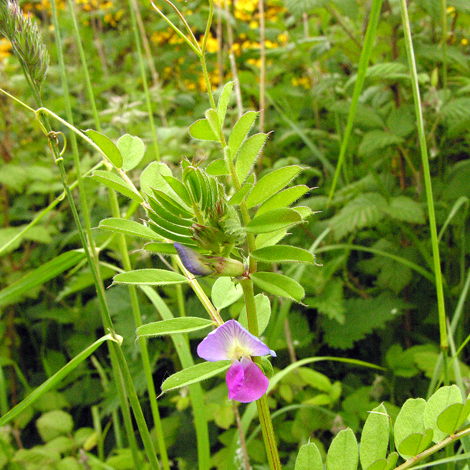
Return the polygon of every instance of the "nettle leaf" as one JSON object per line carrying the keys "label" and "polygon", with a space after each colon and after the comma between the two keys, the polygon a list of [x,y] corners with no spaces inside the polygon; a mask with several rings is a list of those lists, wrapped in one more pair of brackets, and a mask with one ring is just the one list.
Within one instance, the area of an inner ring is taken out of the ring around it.
{"label": "nettle leaf", "polygon": [[467,400],[464,404],[460,403],[456,403],[450,406],[442,412],[439,416],[437,420],[437,425],[440,430],[447,434],[452,434],[456,431],[461,427],[468,417],[470,413],[470,400]]}
{"label": "nettle leaf", "polygon": [[217,113],[221,127],[222,129],[224,123],[228,105],[230,98],[234,85],[234,80],[226,83],[220,95],[217,105]]}
{"label": "nettle leaf", "polygon": [[85,131],[85,132],[101,150],[103,153],[116,168],[121,168],[123,164],[123,158],[120,151],[116,145],[106,136],[94,130],[90,129]]}
{"label": "nettle leaf", "polygon": [[217,135],[212,129],[207,119],[200,119],[193,123],[189,128],[189,133],[194,139],[208,141],[212,141],[219,142]]}
{"label": "nettle leaf", "polygon": [[261,215],[256,217],[250,221],[246,227],[247,232],[259,234],[260,233],[275,232],[284,229],[302,222],[302,218],[300,214],[293,209],[285,208],[281,208],[277,209],[274,209]]}
{"label": "nettle leaf", "polygon": [[421,442],[420,438],[412,438],[410,442],[405,445],[405,453],[400,450],[401,443],[405,441],[405,439],[414,434],[420,434],[422,438],[425,438],[425,431],[424,416],[426,405],[426,401],[421,398],[416,399],[408,399],[403,405],[395,421],[394,428],[394,433],[397,450],[405,460],[414,456],[413,452],[408,452],[415,449],[412,446],[416,444],[417,441]]}
{"label": "nettle leaf", "polygon": [[279,192],[260,205],[258,209],[256,214],[259,215],[270,210],[277,208],[286,207],[293,203],[299,199],[311,189],[307,186],[303,185],[298,185],[286,189]]}
{"label": "nettle leaf", "polygon": [[121,136],[117,143],[117,147],[121,153],[123,161],[122,168],[126,171],[130,170],[134,168],[139,164],[143,157],[145,152],[145,146],[143,141],[138,137],[127,134]]}
{"label": "nettle leaf", "polygon": [[368,334],[377,329],[385,327],[386,323],[394,318],[404,310],[410,308],[410,305],[388,292],[383,292],[378,297],[365,299],[359,298],[344,300],[346,322],[342,324],[328,318],[323,318],[323,327],[325,331],[325,340],[331,347],[343,349],[348,349],[353,347],[355,341],[362,339]]}
{"label": "nettle leaf", "polygon": [[230,149],[232,157],[235,157],[243,142],[247,136],[256,118],[259,114],[259,112],[253,111],[248,111],[240,117],[236,123],[231,131],[228,143],[228,146]]}
{"label": "nettle leaf", "polygon": [[358,148],[358,156],[371,156],[375,153],[389,146],[404,143],[404,138],[400,136],[392,134],[388,132],[381,130],[373,130],[364,134],[363,138]]}
{"label": "nettle leaf", "polygon": [[[438,389],[429,399],[426,404],[424,419],[425,427],[433,429],[434,433],[433,440],[436,443],[441,441],[449,434],[453,433],[455,431],[445,432],[438,425],[438,419],[442,412],[443,412],[450,406],[456,404],[462,405],[462,397],[459,389],[455,384],[451,386],[444,386]],[[451,429],[453,424],[451,419],[449,422]]]}
{"label": "nettle leaf", "polygon": [[[262,294],[257,294],[255,297],[255,304],[257,316],[258,324],[258,332],[260,336],[263,333],[268,325],[271,315],[271,305],[269,299],[266,295]],[[248,322],[247,317],[246,306],[244,305],[240,314],[238,320],[247,330],[248,328]]]}
{"label": "nettle leaf", "polygon": [[113,279],[113,283],[120,284],[145,285],[163,285],[176,284],[188,282],[188,279],[184,276],[178,273],[171,271],[159,269],[138,269],[140,270],[129,271],[116,275]]}
{"label": "nettle leaf", "polygon": [[293,263],[297,262],[302,263],[310,263],[315,264],[315,259],[313,254],[304,249],[287,245],[276,245],[274,246],[270,246],[254,250],[251,254],[257,261],[272,263]]}
{"label": "nettle leaf", "polygon": [[425,213],[421,204],[406,196],[399,196],[391,199],[389,206],[385,210],[388,215],[394,219],[406,222],[418,224],[425,224],[426,222]]}
{"label": "nettle leaf", "polygon": [[301,447],[297,456],[294,470],[323,470],[323,464],[321,454],[317,446],[313,443],[308,443]]}
{"label": "nettle leaf", "polygon": [[269,134],[263,134],[255,134],[244,141],[236,156],[235,170],[240,183],[244,182],[254,164],[264,145]]}
{"label": "nettle leaf", "polygon": [[235,302],[243,295],[243,291],[240,284],[232,281],[230,277],[221,277],[217,279],[212,288],[211,294],[211,298],[214,305],[217,310],[220,310],[229,306]]}
{"label": "nettle leaf", "polygon": [[343,286],[343,281],[337,278],[333,278],[328,281],[320,291],[311,296],[305,298],[304,303],[308,306],[317,309],[319,313],[328,316],[330,320],[334,320],[340,324],[345,324],[345,308]]}
{"label": "nettle leaf", "polygon": [[362,468],[366,469],[379,459],[385,459],[387,452],[389,441],[390,423],[388,415],[384,405],[381,404],[370,412],[364,425],[361,437],[360,446],[360,460]]}
{"label": "nettle leaf", "polygon": [[353,431],[349,428],[345,430],[341,430],[333,440],[328,451],[326,462],[326,466],[327,470],[357,470],[359,455],[357,441]]}
{"label": "nettle leaf", "polygon": [[265,272],[257,272],[250,274],[250,276],[254,283],[256,285],[261,289],[266,291],[274,295],[290,299],[300,303],[305,294],[303,287],[296,281],[286,276],[279,273]]}
{"label": "nettle leaf", "polygon": [[159,239],[158,235],[150,228],[138,222],[125,219],[117,218],[108,218],[100,221],[99,226],[100,229],[139,238],[143,238],[152,240]]}
{"label": "nettle leaf", "polygon": [[225,361],[207,362],[202,363],[192,366],[174,374],[164,381],[161,387],[163,393],[206,380],[229,369],[231,363],[230,359]]}
{"label": "nettle leaf", "polygon": [[247,207],[250,208],[262,203],[267,200],[291,182],[302,170],[302,168],[296,165],[284,167],[269,173],[260,179],[256,184],[246,201]]}
{"label": "nettle leaf", "polygon": [[141,337],[150,337],[168,335],[182,333],[186,333],[203,329],[217,325],[214,321],[208,319],[197,317],[182,317],[180,318],[174,318],[151,323],[143,325],[137,328],[136,333],[138,338]]}
{"label": "nettle leaf", "polygon": [[336,240],[340,240],[350,233],[366,227],[375,227],[383,217],[388,205],[384,197],[378,193],[362,193],[349,203],[336,215],[330,219],[330,225],[334,232]]}
{"label": "nettle leaf", "polygon": [[457,98],[453,100],[449,101],[443,105],[441,109],[441,113],[445,119],[449,122],[455,122],[466,119],[470,118],[470,98],[463,97],[461,98]]}
{"label": "nettle leaf", "polygon": [[117,191],[135,201],[139,202],[139,203],[144,201],[140,194],[136,192],[132,186],[119,176],[109,171],[103,170],[95,170],[92,174],[91,178]]}

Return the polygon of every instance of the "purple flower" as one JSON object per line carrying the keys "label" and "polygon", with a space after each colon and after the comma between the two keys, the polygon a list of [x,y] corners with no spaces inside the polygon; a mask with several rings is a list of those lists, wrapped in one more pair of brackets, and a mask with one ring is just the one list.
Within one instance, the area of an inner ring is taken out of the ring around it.
{"label": "purple flower", "polygon": [[197,352],[200,357],[208,361],[213,362],[224,360],[231,360],[232,364],[227,372],[226,381],[229,393],[228,398],[244,403],[248,403],[259,399],[267,390],[269,381],[257,364],[252,361],[251,356],[264,356],[269,354],[275,357],[275,352],[271,350],[261,341],[242,326],[235,320],[230,320],[213,331],[198,345]]}

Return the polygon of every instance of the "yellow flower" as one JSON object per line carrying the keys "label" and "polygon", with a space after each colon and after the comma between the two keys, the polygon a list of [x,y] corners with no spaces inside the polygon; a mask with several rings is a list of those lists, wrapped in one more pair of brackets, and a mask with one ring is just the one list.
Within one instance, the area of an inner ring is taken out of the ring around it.
{"label": "yellow flower", "polygon": [[463,38],[461,41],[461,45],[466,46],[470,43],[469,42],[467,38]]}
{"label": "yellow flower", "polygon": [[2,60],[7,57],[11,56],[11,44],[9,40],[5,38],[1,38],[0,41],[0,60]]}

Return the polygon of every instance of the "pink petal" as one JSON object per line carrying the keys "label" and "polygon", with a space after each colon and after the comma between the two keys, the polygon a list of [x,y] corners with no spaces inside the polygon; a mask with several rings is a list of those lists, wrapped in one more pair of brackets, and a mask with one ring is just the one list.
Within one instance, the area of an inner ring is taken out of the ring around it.
{"label": "pink petal", "polygon": [[231,360],[237,360],[242,356],[264,356],[269,354],[275,357],[275,352],[271,350],[261,341],[242,326],[235,320],[230,320],[225,323],[212,332],[198,345],[197,354],[202,358],[208,361]]}
{"label": "pink petal", "polygon": [[259,399],[264,395],[268,387],[269,383],[268,379],[257,365],[250,359],[243,357],[240,362],[236,360],[229,369],[226,376],[227,386],[229,391],[228,398],[244,403],[249,403]]}

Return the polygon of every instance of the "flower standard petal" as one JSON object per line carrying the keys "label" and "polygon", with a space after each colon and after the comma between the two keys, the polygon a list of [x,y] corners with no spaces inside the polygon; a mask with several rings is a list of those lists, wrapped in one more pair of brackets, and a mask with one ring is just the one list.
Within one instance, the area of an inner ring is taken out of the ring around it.
{"label": "flower standard petal", "polygon": [[230,320],[213,331],[198,345],[197,352],[200,358],[210,361],[227,360],[225,359],[235,360],[241,357],[273,355],[271,356],[276,356],[275,352],[271,350],[261,341],[247,330],[235,320]]}
{"label": "flower standard petal", "polygon": [[234,360],[234,362],[227,373],[226,380],[229,393],[229,398],[244,403],[249,403],[259,399],[264,395],[268,387],[269,383],[268,379],[257,365],[250,359],[243,357],[240,362]]}

